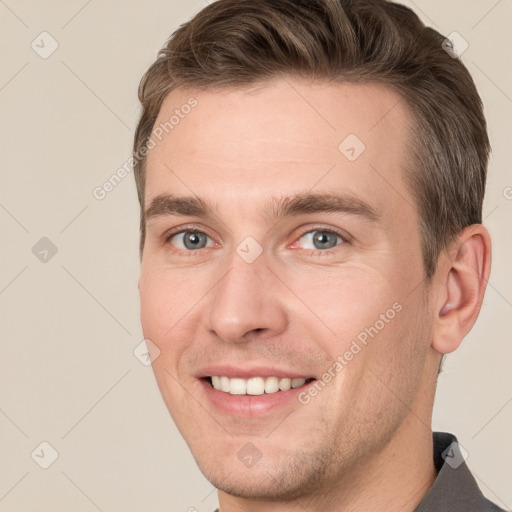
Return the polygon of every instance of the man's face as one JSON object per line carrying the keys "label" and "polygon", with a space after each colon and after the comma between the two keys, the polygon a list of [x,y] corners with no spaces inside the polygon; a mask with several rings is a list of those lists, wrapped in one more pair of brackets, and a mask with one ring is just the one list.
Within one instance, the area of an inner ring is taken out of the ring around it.
{"label": "man's face", "polygon": [[[174,90],[166,99],[154,128],[167,121],[177,110],[188,112],[159,140],[148,156],[145,204],[150,211],[139,285],[143,333],[161,351],[152,366],[168,409],[204,474],[217,487],[233,495],[264,498],[295,497],[339,479],[345,472],[362,469],[401,428],[425,428],[418,418],[429,413],[424,391],[427,374],[432,376],[429,305],[425,301],[425,289],[416,206],[402,178],[407,162],[408,114],[398,95],[378,85],[332,84],[280,79],[256,91],[230,90]],[[157,208],[154,198],[165,195],[202,201],[214,209],[208,216],[161,199]],[[321,211],[326,198],[299,201],[283,216],[284,207],[300,194],[340,196],[339,210]],[[198,102],[194,109],[180,109],[192,97]]]}

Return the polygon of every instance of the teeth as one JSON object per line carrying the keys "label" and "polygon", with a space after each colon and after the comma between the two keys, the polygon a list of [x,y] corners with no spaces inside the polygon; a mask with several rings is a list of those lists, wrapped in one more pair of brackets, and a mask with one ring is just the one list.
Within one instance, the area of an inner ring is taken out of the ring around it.
{"label": "teeth", "polygon": [[305,379],[303,378],[293,378],[291,382],[291,386],[292,388],[296,388],[301,386],[305,384]]}
{"label": "teeth", "polygon": [[291,387],[291,379],[287,378],[282,378],[280,379],[279,380],[279,388],[281,391],[285,391],[290,389]]}
{"label": "teeth", "polygon": [[[230,388],[230,379],[227,377],[220,377],[220,388],[215,388],[216,389],[220,389],[221,391],[228,392],[229,394]],[[215,383],[214,386],[215,387]]]}
{"label": "teeth", "polygon": [[256,378],[252,378],[247,381],[247,394],[252,395],[260,395],[264,394],[265,390],[265,381],[264,379],[259,377],[254,377]]}
{"label": "teeth", "polygon": [[243,395],[247,394],[247,381],[243,379],[235,378],[231,378],[229,381],[229,393],[232,394]]}
{"label": "teeth", "polygon": [[280,391],[285,391],[303,386],[307,380],[303,378],[287,378],[269,377],[265,378],[259,377],[254,377],[247,379],[235,378],[231,378],[224,376],[212,376],[211,381],[214,388],[227,393],[239,395],[258,395],[274,393]]}
{"label": "teeth", "polygon": [[277,377],[268,377],[265,381],[265,387],[264,389],[265,393],[274,393],[278,391],[279,391],[279,386],[278,381],[279,381]]}

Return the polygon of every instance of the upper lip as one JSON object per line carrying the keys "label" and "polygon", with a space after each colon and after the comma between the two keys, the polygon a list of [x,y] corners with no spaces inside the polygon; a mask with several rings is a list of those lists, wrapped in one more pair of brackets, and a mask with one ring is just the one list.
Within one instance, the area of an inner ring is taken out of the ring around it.
{"label": "upper lip", "polygon": [[266,366],[241,366],[212,365],[200,369],[197,373],[196,378],[202,378],[214,376],[226,376],[232,378],[240,378],[247,379],[255,377],[260,377],[264,378],[268,377],[289,378],[303,378],[305,379],[312,378],[312,375],[307,373],[297,372],[297,370],[289,370]]}

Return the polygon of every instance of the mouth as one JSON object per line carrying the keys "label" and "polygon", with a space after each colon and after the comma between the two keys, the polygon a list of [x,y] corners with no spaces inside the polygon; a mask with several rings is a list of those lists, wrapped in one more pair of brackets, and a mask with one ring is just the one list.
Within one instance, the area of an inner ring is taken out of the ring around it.
{"label": "mouth", "polygon": [[277,376],[244,378],[221,376],[209,376],[203,378],[212,388],[223,393],[234,395],[249,395],[254,396],[280,393],[305,386],[316,379],[312,377],[308,378],[278,377]]}
{"label": "mouth", "polygon": [[315,382],[316,378],[292,377],[279,377],[275,376],[242,378],[217,375],[199,378],[199,382],[205,397],[219,414],[232,418],[239,417],[259,419],[274,417],[274,415],[287,416],[293,409],[302,408],[303,406],[299,399],[300,394],[304,392],[308,386]]}
{"label": "mouth", "polygon": [[214,414],[218,414],[223,418],[252,418],[259,421],[290,414],[291,410],[303,407],[300,397],[307,389],[316,382],[317,378],[305,372],[292,369],[279,368],[275,366],[239,365],[235,366],[223,365],[211,365],[200,370],[195,376],[201,392],[211,407],[210,412]]}

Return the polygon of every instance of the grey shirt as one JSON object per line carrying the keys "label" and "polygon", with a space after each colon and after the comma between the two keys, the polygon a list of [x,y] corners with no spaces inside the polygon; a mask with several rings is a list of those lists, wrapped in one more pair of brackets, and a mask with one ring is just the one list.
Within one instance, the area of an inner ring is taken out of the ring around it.
{"label": "grey shirt", "polygon": [[481,512],[504,512],[504,510],[485,498],[480,490],[476,481],[465,462],[456,437],[449,433],[433,432],[434,454],[434,465],[438,473],[433,485],[415,510],[415,512],[458,512],[462,511]]}
{"label": "grey shirt", "polygon": [[[449,433],[433,432],[434,456],[434,463],[437,474],[436,480],[414,512],[506,512],[484,497],[468,467],[465,462],[456,437]],[[218,508],[213,512],[219,512]]]}

